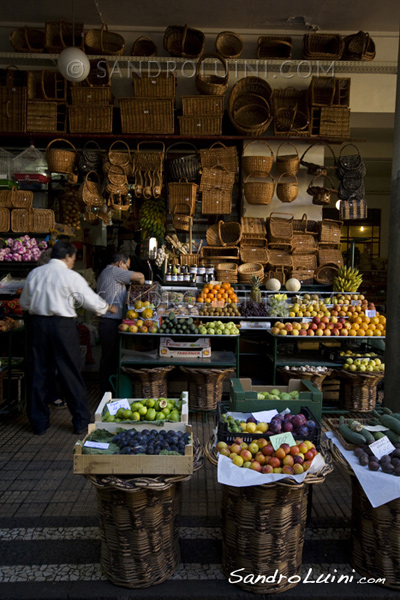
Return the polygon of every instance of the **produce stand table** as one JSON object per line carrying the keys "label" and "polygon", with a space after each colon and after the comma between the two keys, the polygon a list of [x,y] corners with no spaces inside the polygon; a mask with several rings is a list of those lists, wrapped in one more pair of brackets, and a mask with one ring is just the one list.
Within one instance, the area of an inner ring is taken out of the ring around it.
{"label": "produce stand table", "polygon": [[[178,522],[180,511],[181,483],[190,479],[192,475],[142,477],[90,476],[85,477],[96,487],[101,539],[101,567],[104,574],[113,584],[129,588],[144,588],[159,584],[171,577],[179,564],[180,558]],[[193,468],[194,472],[201,468],[203,463],[203,455],[200,441],[193,437],[194,449]]]}
{"label": "produce stand table", "polygon": [[16,327],[5,332],[0,332],[0,339],[4,339],[5,335],[8,339],[8,364],[5,368],[0,368],[0,377],[2,376],[7,377],[7,399],[0,404],[0,415],[9,415],[14,410],[20,409],[19,402],[19,398],[13,400],[11,396],[12,392],[12,372],[15,367],[23,363],[24,358],[18,359],[13,361],[13,345],[14,335],[25,332],[25,327],[23,322]]}

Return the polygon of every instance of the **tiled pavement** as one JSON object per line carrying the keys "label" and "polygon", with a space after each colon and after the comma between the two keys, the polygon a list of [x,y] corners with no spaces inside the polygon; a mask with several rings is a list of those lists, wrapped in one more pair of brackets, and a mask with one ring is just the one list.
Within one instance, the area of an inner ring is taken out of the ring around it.
{"label": "tiled pavement", "polygon": [[[100,541],[97,520],[96,491],[83,477],[72,474],[72,448],[78,437],[73,434],[68,409],[52,409],[51,427],[45,436],[32,436],[25,414],[0,422],[0,599],[23,599],[58,600],[86,598],[124,598],[130,596],[137,598],[249,598],[253,596],[226,581],[221,569],[221,532],[220,527],[221,487],[216,481],[215,468],[206,461],[203,468],[184,484],[180,525],[181,564],[170,580],[158,586],[140,590],[131,590],[113,585],[102,575],[100,567]],[[325,483],[314,488],[311,519],[307,528],[303,559],[303,575],[312,567],[314,575],[326,573],[352,574],[348,563],[350,492],[348,477],[336,470]],[[290,591],[280,594],[281,598],[324,597],[333,599],[350,597],[395,598],[398,593],[376,585],[358,586],[354,584],[315,586],[299,585]],[[190,416],[195,435],[204,442],[210,437],[214,418],[206,420],[198,413]],[[99,400],[96,384],[90,383],[91,410],[95,409]]]}

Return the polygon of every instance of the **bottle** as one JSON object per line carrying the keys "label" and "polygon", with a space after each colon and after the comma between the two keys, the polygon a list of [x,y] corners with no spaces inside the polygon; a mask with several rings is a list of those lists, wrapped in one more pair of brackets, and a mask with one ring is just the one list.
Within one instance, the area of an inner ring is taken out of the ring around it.
{"label": "bottle", "polygon": [[167,270],[165,278],[166,282],[171,282],[172,280],[172,266],[170,263],[167,268]]}
{"label": "bottle", "polygon": [[188,266],[184,266],[182,267],[183,271],[183,278],[184,282],[189,283],[190,281],[190,277],[189,270]]}
{"label": "bottle", "polygon": [[172,270],[172,276],[171,281],[173,282],[177,282],[178,280],[178,275],[179,267],[177,265],[173,265]]}
{"label": "bottle", "polygon": [[182,268],[178,266],[178,270],[177,279],[178,282],[183,282],[184,279],[183,270],[184,267],[182,267]]}

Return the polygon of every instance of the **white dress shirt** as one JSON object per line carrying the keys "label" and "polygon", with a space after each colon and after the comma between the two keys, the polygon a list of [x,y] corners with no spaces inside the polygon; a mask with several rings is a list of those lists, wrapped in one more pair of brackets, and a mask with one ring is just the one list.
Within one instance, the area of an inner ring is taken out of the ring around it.
{"label": "white dress shirt", "polygon": [[67,267],[64,261],[57,259],[52,259],[46,264],[36,268],[30,272],[26,280],[20,299],[21,307],[33,315],[46,316],[77,317],[76,308],[83,307],[99,315],[105,314],[109,308],[107,302],[93,291],[82,276]]}

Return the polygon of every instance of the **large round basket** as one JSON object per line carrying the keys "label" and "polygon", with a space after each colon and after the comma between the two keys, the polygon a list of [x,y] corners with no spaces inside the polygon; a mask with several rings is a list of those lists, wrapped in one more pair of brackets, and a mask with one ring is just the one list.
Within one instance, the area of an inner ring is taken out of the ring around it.
{"label": "large round basket", "polygon": [[217,36],[215,45],[217,53],[225,58],[230,59],[239,58],[243,50],[243,40],[241,36],[233,32],[229,31],[223,31]]}
{"label": "large round basket", "polygon": [[141,56],[152,57],[157,55],[157,48],[153,40],[146,36],[141,36],[135,40],[133,44],[131,52],[131,56]]}
{"label": "large round basket", "polygon": [[[104,574],[113,584],[129,588],[144,588],[159,584],[171,577],[179,564],[180,558],[178,521],[180,512],[181,482],[191,479],[192,475],[178,475],[174,476],[140,477],[88,476],[89,481],[96,487],[101,541],[101,567]],[[202,467],[203,455],[200,441],[193,437],[194,452],[193,463],[193,472]]]}
{"label": "large round basket", "polygon": [[[258,594],[269,594],[286,591],[296,586],[301,580],[301,571],[309,484],[323,483],[326,477],[332,470],[331,454],[324,447],[324,457],[327,463],[320,472],[314,475],[310,475],[301,484],[289,479],[263,485],[238,488],[224,485],[222,499],[222,569],[225,577],[243,589]],[[218,464],[211,441],[205,446],[205,454],[212,464]],[[243,580],[237,582],[232,573],[238,570]],[[254,579],[249,577],[250,581],[244,582],[245,577],[254,574]],[[264,576],[255,583],[256,575]],[[277,571],[279,576],[273,577]]]}
{"label": "large round basket", "polygon": [[227,376],[233,373],[234,369],[218,369],[190,368],[180,367],[180,370],[187,375],[189,382],[190,410],[205,411],[212,411],[216,409],[217,403],[221,401],[223,388],[223,382]]}
{"label": "large round basket", "polygon": [[245,177],[243,186],[245,198],[248,204],[255,205],[268,205],[272,200],[275,189],[275,180],[269,173],[265,176],[263,181],[248,181],[250,177],[262,179],[257,173],[251,173]]}
{"label": "large round basket", "polygon": [[139,398],[162,397],[168,397],[167,378],[168,374],[175,368],[172,366],[166,366],[149,369],[144,368],[140,369],[135,369],[127,367],[122,367],[122,372],[126,374],[131,379],[133,388],[133,397]]}
{"label": "large round basket", "polygon": [[271,110],[268,100],[260,96],[252,94],[252,98],[250,102],[243,105],[238,108],[231,111],[230,116],[232,123],[238,132],[244,135],[255,136],[261,136],[268,128],[272,120]]}
{"label": "large round basket", "polygon": [[[261,140],[257,140],[249,143],[244,147],[242,155],[241,162],[242,167],[245,174],[248,175],[252,173],[256,173],[265,175],[269,174],[270,171],[273,165],[274,156],[271,147],[265,142]],[[253,144],[264,144],[270,152],[270,155],[252,155],[244,156],[245,151]]]}
{"label": "large round basket", "polygon": [[336,372],[341,382],[341,395],[342,407],[349,411],[370,412],[375,408],[377,397],[377,386],[384,376],[384,372],[372,373],[352,373],[342,370]]}
{"label": "large round basket", "polygon": [[286,384],[290,379],[305,379],[312,382],[318,389],[322,390],[322,384],[327,376],[329,376],[332,372],[331,368],[325,371],[326,372],[319,373],[305,372],[294,369],[286,370],[280,367],[279,372],[283,379]]}
{"label": "large round basket", "polygon": [[239,283],[250,283],[253,276],[257,277],[264,278],[264,266],[260,263],[244,263],[239,266],[238,269]]}

